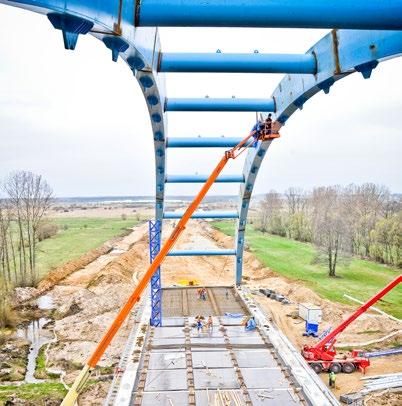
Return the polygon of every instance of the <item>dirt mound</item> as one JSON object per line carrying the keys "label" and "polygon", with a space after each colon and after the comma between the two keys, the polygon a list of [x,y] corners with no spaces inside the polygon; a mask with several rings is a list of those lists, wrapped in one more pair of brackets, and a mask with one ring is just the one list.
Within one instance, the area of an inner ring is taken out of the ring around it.
{"label": "dirt mound", "polygon": [[132,245],[132,247],[125,253],[119,256],[104,267],[91,282],[88,286],[88,288],[92,289],[96,287],[100,288],[111,284],[132,283],[133,274],[137,275],[137,277],[145,271],[149,263],[147,248],[147,242],[145,236],[142,240]]}
{"label": "dirt mound", "polygon": [[374,394],[368,395],[365,399],[365,405],[368,406],[400,406],[402,403],[402,393],[393,393],[389,392],[391,393],[386,393]]}
{"label": "dirt mound", "polygon": [[97,259],[97,258],[110,252],[112,247],[110,242],[103,245],[84,254],[78,258],[70,261],[63,265],[49,272],[47,276],[39,283],[38,288],[38,294],[40,295],[44,293],[60,282],[71,274],[80,269],[85,267]]}

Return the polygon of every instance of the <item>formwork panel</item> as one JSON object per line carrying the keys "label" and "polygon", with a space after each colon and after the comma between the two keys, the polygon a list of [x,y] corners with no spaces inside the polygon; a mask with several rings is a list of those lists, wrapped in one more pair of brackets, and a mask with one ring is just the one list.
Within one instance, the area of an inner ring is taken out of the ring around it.
{"label": "formwork panel", "polygon": [[255,335],[249,336],[245,335],[244,337],[236,336],[238,337],[230,337],[230,343],[235,345],[236,344],[246,344],[253,345],[258,344],[263,345],[264,343],[263,339],[259,335]]}
{"label": "formwork panel", "polygon": [[188,400],[189,395],[187,391],[167,391],[163,392],[146,392],[143,394],[141,406],[169,406],[176,405],[185,406],[189,405]]}
{"label": "formwork panel", "polygon": [[194,375],[194,383],[195,389],[235,389],[239,389],[240,387],[235,374],[234,368],[220,368],[218,369],[207,370],[203,369],[194,369],[193,373]]}
{"label": "formwork panel", "polygon": [[193,352],[192,355],[193,368],[229,368],[233,367],[231,360],[230,355],[228,351],[214,352],[201,351],[199,352]]}
{"label": "formwork panel", "polygon": [[154,331],[154,339],[178,338],[182,338],[184,334],[183,333],[183,328],[181,327],[165,327],[164,325],[164,328],[155,328]]}
{"label": "formwork panel", "polygon": [[223,337],[211,337],[207,336],[203,337],[199,336],[201,337],[191,337],[191,344],[212,344],[210,345],[219,344],[224,344],[225,342]]}
{"label": "formwork panel", "polygon": [[175,352],[159,353],[151,352],[150,356],[148,369],[156,370],[157,369],[161,370],[168,369],[182,369],[186,368],[185,356],[184,352]]}
{"label": "formwork panel", "polygon": [[292,389],[267,390],[263,389],[264,390],[249,390],[249,393],[253,406],[288,406],[301,404],[297,396]]}
{"label": "formwork panel", "polygon": [[164,391],[187,390],[187,375],[185,369],[176,369],[174,370],[164,370],[161,374],[161,370],[148,370],[145,385],[145,392],[152,391],[152,392],[157,391],[161,392]]}
{"label": "formwork panel", "polygon": [[163,319],[163,327],[184,327],[185,322],[185,318],[183,317],[168,317],[166,316],[168,315],[163,315],[167,317],[164,318]]}
{"label": "formwork panel", "polygon": [[153,339],[152,344],[154,346],[173,345],[180,346],[184,345],[185,341],[184,337],[179,337],[175,338],[167,338]]}
{"label": "formwork panel", "polygon": [[242,367],[240,369],[244,379],[246,386],[251,389],[284,388],[289,387],[289,381],[285,377],[279,368],[248,368]]}
{"label": "formwork panel", "polygon": [[234,351],[239,367],[261,368],[268,367],[268,368],[277,367],[278,363],[277,362],[269,351],[265,350],[234,350]]}
{"label": "formwork panel", "polygon": [[[216,397],[217,391],[215,390],[196,390],[195,394],[196,398],[196,405],[199,406],[210,406],[215,404]],[[231,390],[232,393],[236,393],[236,394],[240,400],[242,405],[246,403],[241,390]],[[223,394],[226,392],[221,390],[220,389],[220,393]],[[231,405],[233,404],[235,403],[231,403]]]}

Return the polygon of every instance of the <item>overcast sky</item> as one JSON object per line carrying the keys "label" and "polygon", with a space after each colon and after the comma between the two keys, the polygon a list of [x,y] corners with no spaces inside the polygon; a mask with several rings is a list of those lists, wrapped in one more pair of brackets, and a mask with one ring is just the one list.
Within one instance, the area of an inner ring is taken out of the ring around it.
{"label": "overcast sky", "polygon": [[[25,169],[44,175],[58,196],[133,195],[154,195],[154,165],[152,135],[149,118],[140,88],[129,69],[123,62],[113,63],[109,52],[103,44],[89,35],[80,37],[76,51],[64,51],[61,33],[53,29],[44,16],[0,4],[0,179],[11,171]],[[334,85],[328,96],[322,92],[306,103],[303,110],[294,114],[282,131],[282,138],[273,142],[260,171],[254,193],[264,193],[271,189],[283,191],[290,186],[309,188],[320,185],[372,182],[387,185],[393,192],[402,192],[401,160],[402,144],[402,108],[401,85],[402,57],[381,63],[368,81],[359,74],[353,74]],[[166,51],[194,51],[215,52],[218,48],[225,52],[252,52],[303,53],[327,32],[323,30],[218,29],[180,29],[161,29],[162,49]],[[172,97],[232,97],[269,97],[283,75],[240,74],[168,74],[167,79],[167,94]],[[254,113],[173,113],[169,113],[169,136],[245,136],[255,121]],[[180,149],[168,151],[168,173],[209,173],[223,150],[205,150],[200,152]],[[186,194],[196,192],[200,185],[167,185],[167,194]],[[216,194],[237,194],[238,186],[217,184],[212,192]],[[234,162],[225,173],[239,173],[243,162]]]}

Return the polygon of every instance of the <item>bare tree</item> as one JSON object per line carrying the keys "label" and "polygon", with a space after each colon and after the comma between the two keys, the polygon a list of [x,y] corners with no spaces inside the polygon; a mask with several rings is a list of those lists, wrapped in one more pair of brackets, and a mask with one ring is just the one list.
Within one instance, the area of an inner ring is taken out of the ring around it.
{"label": "bare tree", "polygon": [[356,254],[361,254],[368,257],[370,254],[370,248],[372,243],[371,232],[375,227],[376,222],[381,218],[387,203],[390,199],[390,192],[386,187],[373,184],[374,183],[367,183],[362,185],[358,186],[352,184],[347,187],[345,191],[348,209],[347,213],[349,225],[353,232],[352,242],[353,250]]}
{"label": "bare tree", "polygon": [[283,235],[284,233],[282,222],[282,213],[283,202],[281,196],[275,190],[271,190],[270,192],[266,194],[263,200],[260,205],[260,211],[259,209],[260,219],[260,229],[266,232],[266,231],[270,232],[274,234]]}
{"label": "bare tree", "polygon": [[345,220],[344,197],[340,187],[334,187],[324,187],[314,188],[312,196],[313,214],[313,241],[318,250],[317,260],[323,257],[327,264],[329,277],[336,277],[336,267],[341,255],[348,251],[349,245],[349,235],[347,223]]}
{"label": "bare tree", "polygon": [[38,277],[36,267],[36,254],[39,226],[46,212],[50,207],[52,199],[52,190],[42,176],[25,171],[20,171],[10,175],[6,181],[4,186],[9,202],[12,207],[18,231],[18,244],[20,275],[21,284],[26,285],[28,282],[28,270],[29,272],[29,284],[36,284]]}

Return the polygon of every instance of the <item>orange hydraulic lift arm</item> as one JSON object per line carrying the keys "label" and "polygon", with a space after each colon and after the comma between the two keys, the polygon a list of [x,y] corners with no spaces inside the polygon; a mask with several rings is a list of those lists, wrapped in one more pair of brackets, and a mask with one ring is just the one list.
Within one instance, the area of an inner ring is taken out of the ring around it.
{"label": "orange hydraulic lift arm", "polygon": [[[133,307],[140,299],[141,295],[149,282],[152,276],[161,264],[184,230],[187,223],[230,158],[235,159],[247,148],[254,142],[254,133],[252,132],[236,146],[226,152],[209,177],[193,201],[187,209],[156,257],[128,299],[103,337],[81,372],[68,392],[61,405],[64,406],[73,406],[80,392],[88,379],[93,368],[95,367],[126,318]],[[277,134],[272,138],[277,138]]]}

